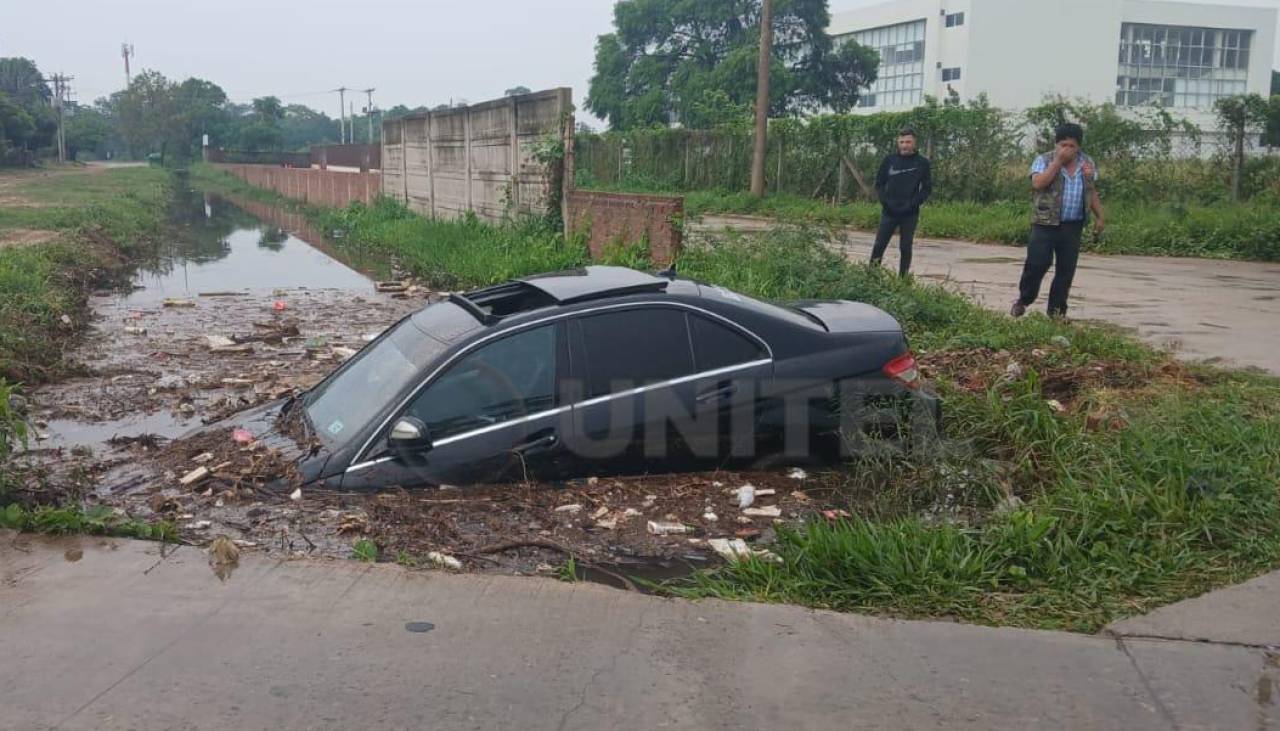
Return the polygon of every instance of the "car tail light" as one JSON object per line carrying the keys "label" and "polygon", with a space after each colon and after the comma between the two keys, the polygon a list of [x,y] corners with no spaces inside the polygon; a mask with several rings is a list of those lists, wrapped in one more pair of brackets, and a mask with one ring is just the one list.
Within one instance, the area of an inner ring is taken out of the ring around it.
{"label": "car tail light", "polygon": [[920,373],[914,356],[910,351],[892,360],[884,366],[883,371],[889,378],[910,389],[918,389],[921,384]]}

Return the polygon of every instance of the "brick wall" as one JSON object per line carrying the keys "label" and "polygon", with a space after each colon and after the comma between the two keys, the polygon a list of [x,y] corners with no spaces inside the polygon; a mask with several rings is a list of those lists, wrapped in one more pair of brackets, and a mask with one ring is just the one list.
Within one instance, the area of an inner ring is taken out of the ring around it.
{"label": "brick wall", "polygon": [[214,164],[217,168],[230,172],[254,186],[272,190],[286,197],[306,202],[313,205],[337,208],[343,208],[355,201],[371,203],[381,192],[381,173],[342,172],[300,168],[288,168],[260,165],[234,164]]}
{"label": "brick wall", "polygon": [[593,258],[599,258],[606,247],[620,243],[627,245],[638,243],[647,237],[651,259],[656,265],[667,266],[679,255],[682,245],[681,221],[683,217],[683,197],[597,192],[574,190],[569,193],[566,225],[571,233],[589,231],[589,248]]}

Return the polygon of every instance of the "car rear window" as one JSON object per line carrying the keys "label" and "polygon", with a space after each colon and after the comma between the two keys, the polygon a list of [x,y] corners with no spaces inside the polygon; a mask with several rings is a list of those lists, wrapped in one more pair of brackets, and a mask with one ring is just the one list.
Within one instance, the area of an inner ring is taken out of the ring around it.
{"label": "car rear window", "polygon": [[645,307],[584,317],[579,320],[586,356],[586,375],[588,398],[613,393],[645,384],[664,381],[692,374],[695,369],[685,312],[672,308]]}

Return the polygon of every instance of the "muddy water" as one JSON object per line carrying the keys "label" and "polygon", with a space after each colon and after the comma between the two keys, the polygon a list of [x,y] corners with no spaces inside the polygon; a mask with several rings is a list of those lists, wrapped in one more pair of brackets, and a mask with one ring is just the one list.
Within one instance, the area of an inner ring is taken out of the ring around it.
{"label": "muddy water", "polygon": [[[179,199],[171,214],[173,235],[153,257],[140,264],[128,289],[99,292],[91,299],[95,327],[70,357],[92,373],[35,391],[36,451],[91,450],[97,457],[113,453],[122,441],[151,435],[170,440],[217,417],[317,379],[340,361],[332,354],[335,346],[358,349],[364,340],[422,301],[393,301],[375,292],[374,280],[335,257],[333,248],[293,214],[254,203],[255,214],[225,199],[193,192]],[[270,342],[251,342],[251,352],[219,354],[210,351],[208,336],[242,339],[265,333],[293,333]]]}

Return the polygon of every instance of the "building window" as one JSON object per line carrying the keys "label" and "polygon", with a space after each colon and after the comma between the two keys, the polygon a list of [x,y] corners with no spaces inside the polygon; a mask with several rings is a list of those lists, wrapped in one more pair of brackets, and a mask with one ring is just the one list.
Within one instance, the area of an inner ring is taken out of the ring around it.
{"label": "building window", "polygon": [[1116,98],[1118,106],[1162,105],[1167,107],[1209,109],[1217,98],[1246,93],[1253,31],[1196,27],[1124,23],[1121,30]]}
{"label": "building window", "polygon": [[945,26],[949,28],[963,26],[965,21],[965,12],[959,12],[952,14],[945,14]]}
{"label": "building window", "polygon": [[960,80],[961,74],[961,70],[958,66],[953,68],[946,68],[942,69],[942,81],[947,82]]}
{"label": "building window", "polygon": [[836,37],[836,43],[852,40],[863,46],[877,50],[881,58],[877,81],[861,95],[858,107],[914,107],[922,102],[924,87],[925,20],[910,22],[864,30]]}

